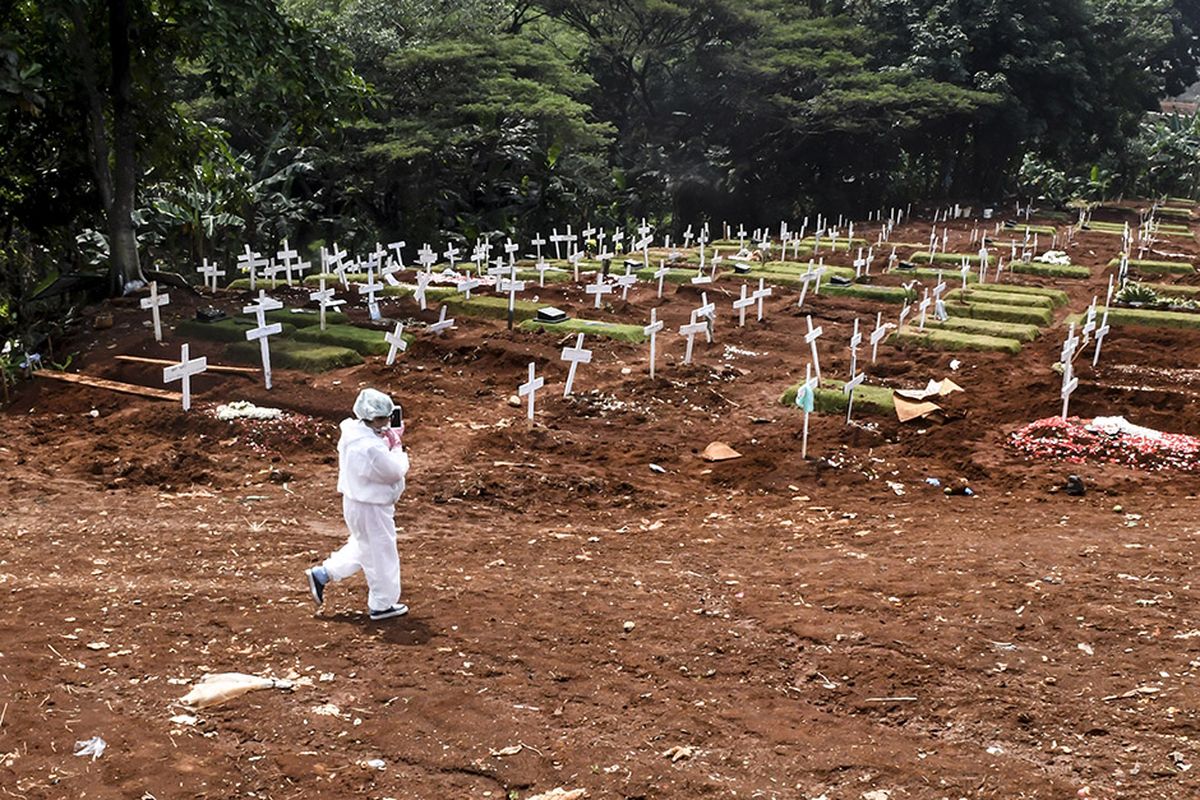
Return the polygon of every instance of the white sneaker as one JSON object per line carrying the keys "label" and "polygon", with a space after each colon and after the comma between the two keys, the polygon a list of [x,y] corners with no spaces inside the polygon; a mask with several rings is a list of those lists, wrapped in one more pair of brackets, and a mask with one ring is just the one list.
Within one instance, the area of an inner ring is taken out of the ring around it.
{"label": "white sneaker", "polygon": [[402,603],[397,603],[388,609],[379,611],[373,610],[369,610],[369,618],[373,621],[377,621],[405,615],[409,612],[408,606]]}

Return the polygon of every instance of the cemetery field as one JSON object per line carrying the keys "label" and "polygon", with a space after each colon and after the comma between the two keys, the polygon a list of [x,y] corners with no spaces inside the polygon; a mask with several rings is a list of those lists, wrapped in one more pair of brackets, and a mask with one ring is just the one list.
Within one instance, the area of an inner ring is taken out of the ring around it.
{"label": "cemetery field", "polygon": [[[572,397],[564,399],[562,348],[575,345],[576,331],[532,330],[455,306],[456,327],[437,337],[421,326],[438,321],[438,301],[422,312],[411,297],[384,297],[381,311],[416,337],[391,367],[370,347],[322,372],[276,366],[270,391],[256,373],[214,373],[213,364],[233,364],[229,341],[177,337],[174,328],[210,302],[235,315],[253,296],[236,290],[196,298],[172,288],[162,344],[155,342],[136,299],[105,304],[115,325],[54,346],[78,350],[72,371],[161,389],[162,365],[115,360],[118,354],[175,361],[184,340],[211,368],[191,381],[194,407],[40,377],[20,384],[0,420],[0,788],[22,798],[529,798],[559,787],[595,798],[747,797],[846,800],[1196,797],[1199,793],[1200,588],[1194,567],[1200,528],[1200,472],[1028,458],[1009,444],[1015,430],[1060,413],[1062,376],[1053,369],[1071,316],[1104,299],[1114,237],[1084,232],[1066,249],[1091,278],[1008,275],[1000,282],[1065,291],[1068,302],[1032,300],[1049,324],[1022,323],[1019,351],[926,348],[889,338],[856,353],[868,387],[916,388],[948,378],[965,391],[932,398],[942,411],[906,423],[865,404],[810,416],[806,459],[801,457],[805,414],[779,397],[806,377],[808,316],[818,327],[822,378],[849,379],[851,327],[898,321],[899,304],[849,296],[779,287],[738,326],[739,281],[726,275],[707,285],[642,283],[601,303],[572,281],[530,287],[519,299],[559,306],[574,317],[639,327],[659,318],[657,377],[648,377],[648,343],[588,334]],[[345,540],[336,482],[336,428],[362,385],[386,390],[403,404],[412,469],[396,510],[407,617],[369,624],[361,577],[332,585],[316,614],[302,573]],[[1077,362],[1071,417],[1119,416],[1161,431],[1200,436],[1200,329],[1113,325],[1095,369],[1090,345]],[[293,681],[196,711],[177,702],[205,673],[244,672]],[[231,423],[214,418],[214,405],[237,399],[286,410],[281,421]],[[705,299],[718,306],[713,343],[697,335],[690,365],[678,330]],[[517,391],[531,360],[544,381],[532,425]],[[97,761],[71,755],[75,742],[98,735],[108,746]],[[701,456],[711,441],[728,443],[741,457],[712,463]],[[951,251],[969,252],[969,226],[950,222]],[[926,243],[931,226],[915,222],[893,238]],[[339,324],[367,326],[366,309],[349,302]],[[286,306],[305,305],[308,290],[274,290]],[[1069,474],[1083,477],[1086,495],[1062,491]],[[1196,263],[1200,248],[1188,241],[1169,245]],[[903,276],[879,274],[873,285],[901,287]],[[827,263],[847,267],[855,254],[841,251]],[[298,332],[279,334],[304,356]],[[943,279],[960,288],[956,266]]]}

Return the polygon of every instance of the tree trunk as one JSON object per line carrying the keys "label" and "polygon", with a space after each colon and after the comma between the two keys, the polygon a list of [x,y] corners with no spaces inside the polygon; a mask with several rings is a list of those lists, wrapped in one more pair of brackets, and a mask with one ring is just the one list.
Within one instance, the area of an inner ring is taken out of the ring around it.
{"label": "tree trunk", "polygon": [[127,282],[141,277],[141,272],[134,225],[132,217],[137,183],[136,136],[133,108],[133,89],[131,69],[129,2],[125,0],[110,0],[110,40],[112,63],[113,123],[113,188],[111,209],[108,214],[108,225],[110,241],[110,276],[111,288],[114,293],[120,293]]}

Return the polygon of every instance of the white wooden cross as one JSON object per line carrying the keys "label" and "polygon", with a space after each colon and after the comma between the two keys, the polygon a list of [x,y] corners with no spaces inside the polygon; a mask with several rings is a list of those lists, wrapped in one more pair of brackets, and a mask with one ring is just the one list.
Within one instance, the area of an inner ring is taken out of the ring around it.
{"label": "white wooden cross", "polygon": [[866,376],[864,372],[859,372],[843,385],[843,394],[847,396],[847,410],[846,425],[850,422],[854,398],[853,391],[864,382]]}
{"label": "white wooden cross", "polygon": [[742,282],[740,290],[740,297],[733,301],[733,309],[738,312],[739,318],[739,327],[744,327],[746,308],[753,306],[756,302],[755,294],[747,295],[747,285]]}
{"label": "white wooden cross", "polygon": [[151,310],[153,322],[155,339],[157,343],[162,341],[162,331],[160,309],[163,306],[169,304],[170,299],[168,294],[159,295],[157,289],[157,281],[150,282],[150,297],[140,299],[140,308]]}
{"label": "white wooden cross", "polygon": [[806,377],[804,383],[799,386],[796,397],[796,405],[803,409],[804,415],[802,446],[802,460],[807,458],[807,443],[808,439],[810,406],[815,398],[815,394],[820,379],[812,374],[812,364],[808,363],[806,367]]}
{"label": "white wooden cross", "polygon": [[418,252],[418,261],[426,272],[430,271],[432,267],[437,261],[437,256],[427,242],[426,242]]}
{"label": "white wooden cross", "polygon": [[664,325],[663,321],[657,319],[656,309],[652,308],[650,314],[650,323],[643,328],[643,334],[649,337],[650,341],[650,376],[652,380],[655,376],[656,336],[663,329]]}
{"label": "white wooden cross", "polygon": [[346,266],[345,259],[348,251],[340,250],[335,241],[332,251],[327,254],[327,265],[322,268],[338,275],[343,285],[346,285]]}
{"label": "white wooden cross", "polygon": [[385,334],[385,340],[390,346],[386,361],[386,365],[390,366],[394,364],[398,352],[406,351],[408,346],[402,335],[403,329],[403,322],[397,322],[394,331]]}
{"label": "white wooden cross", "polygon": [[547,262],[540,259],[540,256],[538,262],[534,265],[539,275],[539,288],[544,288],[544,278],[545,272],[551,268],[551,265]]}
{"label": "white wooden cross", "polygon": [[359,284],[357,288],[359,295],[366,295],[368,299],[368,307],[370,319],[375,320],[379,320],[381,316],[375,293],[384,289],[384,284],[376,282],[374,276],[372,268],[368,268],[368,275],[366,284]]}
{"label": "white wooden cross", "polygon": [[855,270],[855,277],[857,278],[861,277],[864,268],[868,262],[863,256],[863,247],[858,247],[857,256],[852,263]]}
{"label": "white wooden cross", "polygon": [[930,297],[928,287],[924,291],[923,297],[918,305],[919,313],[919,324],[918,329],[924,331],[927,313],[928,309],[932,302]]}
{"label": "white wooden cross", "polygon": [[879,342],[886,338],[887,330],[882,321],[882,312],[877,312],[877,320],[875,329],[871,332],[869,340],[872,349],[871,361],[873,365],[876,362],[877,348]]}
{"label": "white wooden cross", "polygon": [[440,308],[439,321],[427,326],[427,330],[431,333],[436,334],[440,336],[444,331],[453,327],[455,320],[454,318],[447,319],[447,306],[443,304]]}
{"label": "white wooden cross", "polygon": [[632,243],[632,251],[641,250],[643,253],[643,269],[649,269],[649,256],[648,252],[651,241],[651,237],[648,235],[643,238]]}
{"label": "white wooden cross", "polygon": [[515,254],[520,248],[520,244],[512,242],[511,238],[506,238],[506,241],[503,247],[505,253],[508,257],[509,266],[515,266]]}
{"label": "white wooden cross", "polygon": [[190,381],[192,376],[205,372],[207,368],[207,360],[204,356],[194,359],[189,359],[189,344],[185,343],[181,345],[181,356],[180,363],[168,366],[163,369],[163,382],[167,383],[177,380],[182,381],[182,406],[185,411],[190,410],[191,404]]}
{"label": "white wooden cross", "polygon": [[392,242],[387,245],[388,249],[392,250],[395,263],[399,270],[404,270],[404,265],[402,255],[402,250],[406,245],[406,241],[398,241],[396,242]]}
{"label": "white wooden cross", "polygon": [[684,243],[684,249],[690,249],[690,243],[695,237],[692,230],[692,226],[689,224],[685,231],[683,235]]}
{"label": "white wooden cross", "polygon": [[563,397],[567,397],[571,394],[577,369],[579,363],[590,363],[592,359],[592,351],[583,348],[584,333],[579,333],[574,347],[564,347],[561,356],[561,360],[569,361],[570,365]]}
{"label": "white wooden cross", "polygon": [[699,260],[700,270],[703,271],[705,267],[705,245],[709,240],[707,227],[704,227],[697,238],[700,259]]}
{"label": "white wooden cross", "polygon": [[266,296],[264,291],[260,290],[257,303],[243,308],[243,313],[252,313],[256,315],[257,327],[246,331],[246,337],[248,341],[259,340],[265,386],[269,390],[272,386],[272,378],[268,337],[282,332],[282,323],[266,324],[265,313],[270,310],[276,310],[282,308],[283,304],[279,301]]}
{"label": "white wooden cross", "polygon": [[469,275],[458,283],[457,287],[457,291],[464,294],[466,300],[470,300],[472,290],[481,286],[483,282],[473,276]]}
{"label": "white wooden cross", "polygon": [[345,300],[334,300],[334,288],[326,288],[326,280],[323,273],[319,278],[319,291],[309,293],[310,299],[319,303],[320,330],[326,330],[326,308],[335,308],[345,303]]}
{"label": "white wooden cross", "polygon": [[500,279],[497,283],[497,290],[501,292],[507,292],[509,296],[509,300],[508,309],[510,314],[515,314],[515,297],[517,292],[524,291],[526,287],[526,282],[517,280],[516,276],[517,272],[515,266],[510,266],[510,277]]}
{"label": "white wooden cross", "polygon": [[805,342],[810,345],[812,357],[812,362],[815,369],[817,381],[819,381],[821,376],[818,351],[817,346],[817,340],[822,334],[824,330],[820,327],[814,328],[812,322],[811,315],[806,315],[806,320],[807,332],[805,336]]}
{"label": "white wooden cross", "polygon": [[286,237],[283,241],[282,249],[276,252],[276,259],[279,265],[285,272],[286,281],[288,286],[292,286],[293,270],[299,262],[298,253],[295,249],[290,248]]}
{"label": "white wooden cross", "polygon": [[1090,339],[1093,332],[1096,328],[1097,310],[1097,302],[1098,298],[1094,296],[1092,301],[1087,310],[1083,326],[1081,330],[1082,342],[1082,346],[1086,346]]}
{"label": "white wooden cross", "polygon": [[757,321],[762,321],[764,317],[764,299],[773,295],[773,287],[765,287],[765,279],[760,277],[759,286],[757,290],[752,295],[757,304]]}
{"label": "white wooden cross", "polygon": [[518,395],[522,397],[528,396],[528,419],[533,421],[535,412],[535,402],[536,392],[544,387],[544,378],[535,376],[535,362],[530,362],[528,366],[528,382],[521,384],[518,388]]}
{"label": "white wooden cross", "polygon": [[542,254],[541,250],[543,245],[546,244],[546,240],[541,237],[539,232],[530,242],[536,247],[536,259],[538,263],[542,263]]}
{"label": "white wooden cross", "polygon": [[575,250],[577,243],[576,234],[572,233],[571,226],[569,223],[566,227],[566,232],[563,239],[567,246],[567,257],[569,258]]}
{"label": "white wooden cross", "polygon": [[594,307],[598,310],[601,306],[603,295],[615,290],[613,286],[605,283],[603,274],[599,270],[596,274],[596,283],[585,286],[585,293],[595,295],[595,302]]}
{"label": "white wooden cross", "polygon": [[583,229],[581,233],[584,243],[584,248],[586,251],[588,243],[596,233],[596,229],[592,227]]}
{"label": "white wooden cross", "polygon": [[259,269],[268,265],[268,260],[263,258],[260,253],[252,250],[247,243],[243,252],[238,255],[237,265],[238,269],[247,273],[249,278],[251,291],[256,289],[256,283]]}
{"label": "white wooden cross", "polygon": [[632,273],[631,265],[626,264],[626,271],[624,275],[615,278],[615,285],[620,287],[622,291],[622,300],[627,302],[629,289],[636,284],[638,279],[636,274]]}
{"label": "white wooden cross", "polygon": [[857,348],[861,345],[863,338],[859,328],[859,320],[855,317],[852,335],[849,343],[851,358],[851,367],[850,372],[852,378],[857,370]]}
{"label": "white wooden cross", "polygon": [[612,235],[612,241],[613,249],[618,255],[624,252],[623,246],[624,236],[623,230],[621,228],[617,228]]}
{"label": "white wooden cross", "polygon": [[568,261],[572,264],[574,276],[574,280],[577,284],[579,281],[579,275],[580,265],[585,256],[585,252],[582,249],[573,253],[568,256]]}
{"label": "white wooden cross", "polygon": [[702,292],[702,305],[692,312],[691,317],[693,322],[699,319],[706,320],[706,330],[705,328],[706,341],[711,343],[713,340],[713,331],[715,326],[716,310],[715,303],[709,302],[706,292]]}
{"label": "white wooden cross", "polygon": [[665,277],[669,274],[669,270],[665,265],[665,260],[660,260],[660,264],[659,269],[655,271],[654,276],[657,280],[658,284],[657,289],[657,296],[661,299],[663,295],[663,285]]}
{"label": "white wooden cross", "polygon": [[549,238],[550,242],[554,245],[555,253],[555,260],[561,260],[562,256],[561,257],[560,243],[564,241],[565,237],[557,233],[557,228],[553,228],[551,236]]}
{"label": "white wooden cross", "polygon": [[416,280],[416,285],[413,292],[414,299],[416,299],[421,310],[426,310],[427,306],[427,289],[433,278],[432,273],[418,271],[415,276]]}
{"label": "white wooden cross", "polygon": [[942,321],[946,320],[948,316],[942,296],[948,286],[942,278],[942,274],[939,270],[938,277],[938,282],[933,289],[934,311],[934,315],[937,320]]}
{"label": "white wooden cross", "polygon": [[452,271],[455,269],[456,259],[461,251],[450,243],[442,255],[446,257],[449,263],[449,266]]}
{"label": "white wooden cross", "polygon": [[693,314],[693,321],[680,327],[678,332],[682,335],[687,337],[687,344],[683,364],[690,364],[691,362],[695,335],[699,333],[707,333],[709,324],[705,321],[696,322]]}
{"label": "white wooden cross", "polygon": [[218,277],[223,277],[227,274],[224,270],[220,270],[218,264],[209,262],[207,258],[203,260],[203,266],[196,271],[202,273],[205,287],[209,289],[209,283],[211,278],[211,289],[214,293],[218,287]]}
{"label": "white wooden cross", "polygon": [[1100,326],[1096,328],[1095,333],[1096,345],[1093,360],[1093,367],[1095,367],[1099,360],[1103,340],[1110,331],[1110,327],[1108,323],[1108,317],[1109,311],[1106,305]]}
{"label": "white wooden cross", "polygon": [[1079,382],[1073,371],[1073,360],[1076,348],[1079,343],[1079,339],[1074,332],[1074,322],[1069,325],[1069,334],[1063,345],[1061,355],[1061,362],[1063,369],[1062,389],[1060,393],[1063,401],[1062,412],[1062,420],[1067,418],[1070,395],[1077,389]]}

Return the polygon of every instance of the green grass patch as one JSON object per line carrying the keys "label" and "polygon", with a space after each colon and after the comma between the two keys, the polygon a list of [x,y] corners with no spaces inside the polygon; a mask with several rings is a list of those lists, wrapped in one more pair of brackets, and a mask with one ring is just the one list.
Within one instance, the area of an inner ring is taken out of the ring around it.
{"label": "green grass patch", "polygon": [[1160,222],[1155,227],[1156,232],[1170,235],[1183,236],[1191,236],[1192,232],[1189,226],[1169,223],[1164,223]]}
{"label": "green grass patch", "polygon": [[[362,357],[353,350],[346,348],[292,341],[273,337],[270,343],[270,354],[272,367],[280,369],[293,369],[309,372],[320,372],[363,363]],[[232,361],[253,365],[262,364],[259,342],[243,341],[230,344],[225,350],[226,356]]]}
{"label": "green grass patch", "polygon": [[[838,251],[844,250],[848,251],[858,247],[867,247],[867,240],[862,238],[856,237],[851,240],[847,240],[845,236],[839,236],[836,241],[836,244],[831,247],[831,240],[829,236],[822,235],[820,239],[819,246],[821,252],[832,249]],[[811,249],[818,244],[814,237],[810,236],[800,240],[800,246]],[[795,246],[794,241],[788,244],[790,248]]]}
{"label": "green grass patch", "polygon": [[[444,299],[445,305],[453,312],[459,315],[507,320],[509,303],[507,296],[474,296],[469,301],[460,295]],[[534,318],[539,308],[543,307],[547,304],[517,299],[514,305],[514,320],[521,321]]]}
{"label": "green grass patch", "polygon": [[[699,273],[695,270],[687,269],[673,269],[669,268],[664,278],[664,282],[672,284],[690,284],[692,279],[698,276]],[[654,274],[657,270],[654,268],[638,270],[634,274],[642,281],[650,282],[657,285],[657,279]],[[718,281],[720,278],[720,274],[718,274]]]}
{"label": "green grass patch", "polygon": [[[1195,272],[1194,266],[1186,262],[1178,262],[1130,259],[1129,266],[1145,274],[1191,274]],[[1113,258],[1107,265],[1111,268],[1120,266],[1120,258]]]}
{"label": "green grass patch", "polygon": [[1013,339],[1024,342],[1032,341],[1037,338],[1041,330],[1038,326],[1024,323],[1012,323],[989,320],[974,319],[963,317],[950,317],[944,321],[926,319],[926,329],[931,328],[950,331],[1009,339]]}
{"label": "green grass patch", "polygon": [[1065,306],[1069,299],[1066,291],[1045,287],[1039,287],[1005,283],[1006,284],[982,284],[977,288],[981,291],[994,291],[1009,294],[1019,294],[1039,296],[1049,298],[1053,306],[1058,307]]}
{"label": "green grass patch", "polygon": [[1035,234],[1053,236],[1057,233],[1057,229],[1053,226],[1029,224],[1029,225],[1019,224],[1013,227],[1005,226],[1002,227],[999,236],[1003,235],[1004,233],[1024,235],[1027,231],[1031,234]]}
{"label": "green grass patch", "polygon": [[1189,298],[1200,298],[1200,286],[1181,285],[1173,284],[1144,284],[1160,295],[1173,296]]}
{"label": "green grass patch", "polygon": [[[786,261],[770,261],[760,264],[752,261],[750,275],[755,275],[761,272],[777,274],[791,274],[799,276],[808,273],[808,262]],[[822,277],[822,285],[831,277],[838,276],[852,280],[855,279],[855,270],[851,267],[846,267],[826,265],[826,271]]]}
{"label": "green grass patch", "polygon": [[956,289],[947,293],[946,299],[967,302],[1053,309],[1054,303],[1050,298],[1039,295],[1019,293],[1008,293],[997,287],[993,289],[981,287],[967,290]]}
{"label": "green grass patch", "polygon": [[997,351],[1015,355],[1020,352],[1021,342],[1015,339],[968,333],[952,330],[927,327],[922,331],[911,325],[907,325],[902,329],[888,336],[888,342],[894,344],[910,344],[930,349],[947,350]]}
{"label": "green grass patch", "polygon": [[909,260],[915,263],[923,262],[928,263],[946,263],[953,264],[957,267],[961,265],[965,259],[968,264],[976,267],[980,266],[980,258],[978,254],[952,253],[938,252],[931,255],[928,251],[913,253]]}
{"label": "green grass patch", "polygon": [[[278,322],[298,328],[303,328],[311,326],[320,326],[320,311],[308,309],[289,309],[285,308],[266,312],[265,316],[268,322]],[[325,316],[327,325],[334,324],[347,324],[349,320],[348,316],[342,312],[327,310]]]}
{"label": "green grass patch", "polygon": [[945,302],[945,307],[948,314],[954,316],[997,321],[1037,325],[1042,326],[1050,324],[1052,317],[1052,311],[1048,309],[1029,308],[995,304]]}
{"label": "green grass patch", "polygon": [[548,323],[530,319],[522,322],[519,326],[521,330],[569,333],[583,333],[589,335],[600,336],[619,341],[638,344],[647,341],[641,326],[580,319],[571,319],[558,323]]}
{"label": "green grass patch", "polygon": [[1192,218],[1192,214],[1191,209],[1183,207],[1169,206],[1164,206],[1157,209],[1157,215],[1171,218],[1189,220]]}
{"label": "green grass patch", "polygon": [[[273,291],[280,288],[288,288],[287,280],[261,279],[255,281],[254,291],[261,289],[269,291]],[[240,278],[234,280],[227,284],[224,288],[232,290],[241,290],[246,291],[251,290],[250,281],[248,278]],[[303,287],[304,283],[298,276],[293,279],[292,286],[298,288]]]}
{"label": "green grass patch", "polygon": [[[175,328],[175,334],[180,337],[224,343],[246,341],[246,332],[256,326],[256,321],[243,317],[236,317],[208,323],[192,319],[181,321]],[[297,329],[295,325],[284,323],[281,336],[293,336]]]}
{"label": "green grass patch", "polygon": [[1087,278],[1091,276],[1089,268],[1073,265],[1063,265],[1045,264],[1037,262],[1027,263],[1018,261],[1004,265],[1005,269],[1012,273],[1036,275],[1044,277],[1067,278]]}
{"label": "green grass patch", "polygon": [[[884,274],[891,276],[895,276],[905,280],[916,278],[927,280],[936,280],[940,277],[950,284],[956,284],[961,285],[961,273],[957,270],[919,267],[914,269],[894,269]],[[978,272],[972,271],[967,274],[967,284],[978,283]]]}
{"label": "green grass patch", "polygon": [[[363,328],[347,325],[329,325],[324,332],[318,327],[309,327],[297,331],[294,338],[298,341],[334,346],[353,350],[361,355],[383,355],[389,351],[390,346],[384,339],[385,331]],[[415,339],[409,333],[402,333],[402,338],[411,345]]]}
{"label": "green grass patch", "polygon": [[[892,389],[862,384],[853,390],[855,409],[885,414],[895,414],[895,408]],[[843,391],[844,381],[824,378],[814,393],[814,411],[824,413],[846,412],[848,400]],[[795,400],[799,390],[799,383],[786,389],[780,398],[780,403],[786,406],[795,408]]]}
{"label": "green grass patch", "polygon": [[867,300],[872,300],[898,304],[902,304],[907,301],[914,301],[916,297],[916,291],[907,291],[901,287],[855,284],[844,286],[827,283],[823,283],[821,289],[822,294],[839,297],[848,297]]}
{"label": "green grass patch", "polygon": [[[1123,326],[1138,326],[1180,329],[1193,329],[1200,330],[1200,313],[1196,313],[1115,307],[1109,308],[1108,319],[1110,325]],[[1068,318],[1067,322],[1081,322],[1085,315],[1079,314]],[[1102,317],[1102,309],[1098,314],[1098,318]]]}

